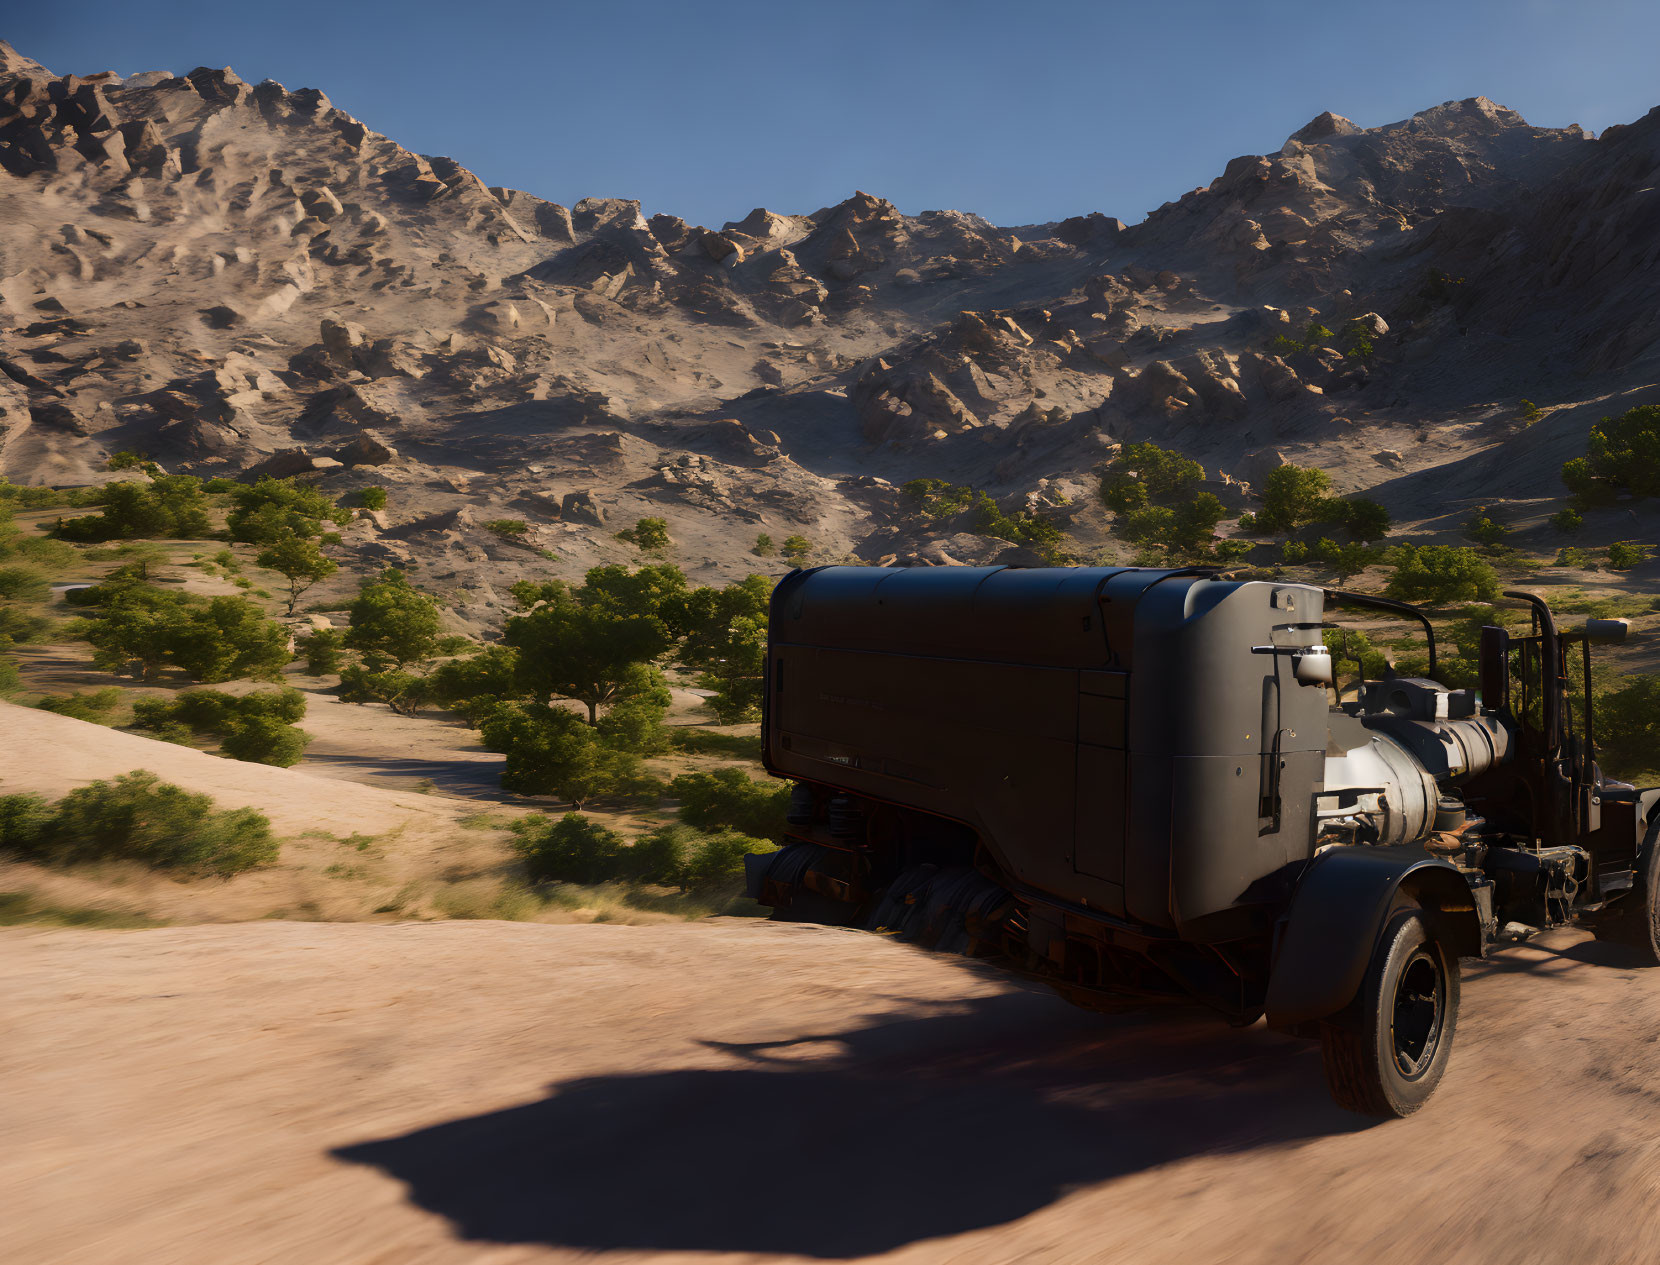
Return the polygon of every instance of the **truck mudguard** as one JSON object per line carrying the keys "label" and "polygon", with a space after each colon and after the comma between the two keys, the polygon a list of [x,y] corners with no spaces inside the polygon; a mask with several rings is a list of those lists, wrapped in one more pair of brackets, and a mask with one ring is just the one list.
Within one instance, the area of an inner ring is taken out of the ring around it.
{"label": "truck mudguard", "polygon": [[1358,992],[1391,910],[1410,901],[1434,914],[1438,938],[1455,957],[1480,955],[1482,940],[1480,922],[1469,885],[1458,868],[1413,846],[1336,847],[1319,854],[1309,865],[1297,887],[1275,957],[1264,1007],[1269,1027],[1282,1028],[1329,1017],[1345,1008]]}

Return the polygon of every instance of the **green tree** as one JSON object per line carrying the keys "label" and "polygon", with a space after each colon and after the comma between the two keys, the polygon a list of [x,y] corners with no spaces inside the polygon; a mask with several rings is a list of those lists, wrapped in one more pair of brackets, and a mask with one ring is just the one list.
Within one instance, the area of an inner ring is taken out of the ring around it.
{"label": "green tree", "polygon": [[665,623],[655,614],[620,613],[602,603],[587,604],[577,595],[566,593],[506,622],[502,641],[518,651],[517,683],[520,691],[542,704],[557,697],[577,700],[586,705],[589,725],[598,724],[598,708],[620,701],[628,693],[632,667],[655,660],[667,650],[671,640]]}
{"label": "green tree", "polygon": [[200,479],[184,475],[159,475],[146,482],[125,482],[109,484],[101,492],[103,507],[100,515],[72,518],[60,523],[56,533],[64,539],[88,542],[116,539],[155,538],[189,539],[207,537],[211,531],[207,503]]}
{"label": "green tree", "polygon": [[22,602],[41,602],[50,595],[50,582],[38,572],[30,568],[14,567],[0,568],[0,600]]}
{"label": "green tree", "polygon": [[296,638],[296,649],[304,657],[307,674],[315,676],[333,675],[341,670],[345,634],[342,630],[331,628],[318,628]]}
{"label": "green tree", "polygon": [[1619,777],[1636,778],[1660,771],[1660,676],[1641,675],[1628,678],[1622,685],[1609,691],[1597,700],[1596,728],[1599,756],[1608,771]]}
{"label": "green tree", "polygon": [[579,884],[598,884],[617,877],[627,850],[620,835],[596,823],[579,812],[571,811],[554,821],[544,814],[523,818],[513,823],[514,849],[524,863],[527,876],[534,882],[552,881]]}
{"label": "green tree", "polygon": [[357,498],[360,506],[371,511],[379,511],[385,509],[387,502],[387,491],[384,487],[376,486],[369,486],[359,490]]}
{"label": "green tree", "polygon": [[1584,549],[1569,546],[1561,548],[1552,565],[1560,568],[1583,569],[1590,568],[1593,564],[1590,554]]}
{"label": "green tree", "polygon": [[168,653],[172,661],[194,679],[207,684],[244,678],[267,679],[275,677],[290,658],[287,630],[265,616],[255,604],[242,597],[220,596],[187,606],[185,619],[176,626]]}
{"label": "green tree", "polygon": [[673,779],[668,788],[669,794],[680,801],[679,815],[687,823],[702,830],[733,830],[746,835],[775,839],[783,837],[790,785],[778,781],[756,782],[743,768],[727,767],[708,772],[684,774]]}
{"label": "green tree", "polygon": [[1205,478],[1203,466],[1176,451],[1164,449],[1149,441],[1124,445],[1103,476],[1099,492],[1104,504],[1116,513],[1127,513],[1156,502],[1167,501],[1182,495]]}
{"label": "green tree", "polygon": [[1441,605],[1462,601],[1495,601],[1499,595],[1499,579],[1493,568],[1473,549],[1447,546],[1400,545],[1386,552],[1385,561],[1395,569],[1384,592],[1391,598]]}
{"label": "green tree", "polygon": [[805,560],[811,552],[813,547],[810,541],[801,534],[791,534],[783,543],[781,552],[787,560],[798,564]]}
{"label": "green tree", "polygon": [[698,672],[698,686],[714,692],[706,703],[723,725],[759,719],[771,583],[763,576],[751,576],[725,588],[701,587],[691,592],[685,601],[683,621],[684,637],[677,653],[680,663]]}
{"label": "green tree", "polygon": [[1634,407],[1616,418],[1603,418],[1588,434],[1586,456],[1565,462],[1561,474],[1564,483],[1574,495],[1579,509],[1613,502],[1622,490],[1640,498],[1660,495],[1660,404]]}
{"label": "green tree", "polygon": [[610,747],[643,755],[661,753],[669,746],[669,735],[663,723],[673,699],[665,677],[657,668],[642,663],[631,666],[619,693],[597,725],[601,737]]}
{"label": "green tree", "polygon": [[439,706],[458,712],[475,728],[499,703],[519,697],[516,683],[517,651],[509,646],[491,645],[477,648],[465,656],[447,660],[433,669],[426,678],[428,697]]}
{"label": "green tree", "polygon": [[1286,464],[1270,472],[1263,484],[1263,508],[1256,516],[1257,526],[1266,531],[1289,531],[1308,522],[1313,522],[1322,510],[1330,489],[1330,478],[1323,470]]}
{"label": "green tree", "polygon": [[1335,498],[1328,502],[1324,512],[1331,515],[1316,521],[1336,522],[1346,527],[1356,540],[1370,542],[1382,539],[1387,533],[1391,524],[1391,516],[1385,507],[1373,500],[1362,498],[1345,500]]}
{"label": "green tree", "polygon": [[1531,426],[1542,418],[1543,412],[1536,403],[1526,399],[1519,399],[1518,404],[1518,411],[1525,426]]}
{"label": "green tree", "polygon": [[752,552],[756,557],[771,557],[776,551],[776,547],[770,535],[763,533],[757,536]]}
{"label": "green tree", "polygon": [[97,616],[81,624],[80,632],[93,648],[92,665],[102,670],[130,674],[144,681],[155,680],[171,658],[190,616],[191,599],[185,594],[142,586],[130,586],[113,593]]}
{"label": "green tree", "polygon": [[148,474],[155,475],[160,473],[160,467],[148,458],[148,454],[131,451],[118,451],[107,460],[105,470],[113,472],[128,469],[139,469]]}
{"label": "green tree", "polygon": [[631,572],[627,567],[611,565],[589,569],[575,597],[583,605],[621,616],[659,619],[672,631],[677,625],[678,613],[689,590],[686,578],[680,568],[671,564],[655,564],[640,567]]}
{"label": "green tree", "polygon": [[254,559],[257,565],[276,571],[285,577],[289,592],[286,613],[292,615],[301,595],[314,585],[337,571],[338,565],[322,553],[316,540],[285,529]]}
{"label": "green tree", "polygon": [[642,773],[639,756],[607,745],[597,729],[566,709],[535,703],[504,703],[485,716],[479,728],[483,746],[506,756],[501,782],[504,789],[524,795],[553,795],[569,800],[577,809],[593,798],[641,792],[650,782]]}
{"label": "green tree", "polygon": [[437,603],[411,586],[404,572],[388,568],[377,580],[365,581],[348,611],[349,628],[344,645],[361,653],[366,664],[376,671],[389,667],[401,670],[430,659],[438,652],[440,641],[440,621]]}
{"label": "green tree", "polygon": [[1339,544],[1328,538],[1322,537],[1309,551],[1321,562],[1328,566],[1344,582],[1362,572],[1379,560],[1383,551],[1360,543]]}
{"label": "green tree", "polygon": [[303,537],[323,535],[325,522],[343,524],[351,520],[350,512],[337,506],[333,500],[318,490],[298,485],[291,480],[262,476],[252,485],[238,484],[229,492],[233,507],[226,519],[231,540],[260,545],[273,545],[287,532]]}

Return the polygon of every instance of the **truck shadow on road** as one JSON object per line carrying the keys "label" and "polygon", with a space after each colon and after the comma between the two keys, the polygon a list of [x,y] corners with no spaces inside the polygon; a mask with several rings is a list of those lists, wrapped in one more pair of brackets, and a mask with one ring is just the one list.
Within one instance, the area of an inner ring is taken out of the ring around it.
{"label": "truck shadow on road", "polygon": [[930,1010],[877,1016],[858,1029],[755,1044],[705,1044],[730,1065],[580,1079],[555,1085],[546,1099],[335,1151],[341,1160],[373,1166],[407,1185],[413,1203],[448,1219],[465,1240],[574,1248],[746,1252],[837,1258],[866,1255],[1018,1220],[1078,1189],[1204,1152],[1236,1153],[1370,1126],[1329,1103],[1315,1046],[1256,1029],[1236,1032],[1205,1016],[1179,1014],[1103,1017],[1074,1011],[1048,995],[1018,991]]}

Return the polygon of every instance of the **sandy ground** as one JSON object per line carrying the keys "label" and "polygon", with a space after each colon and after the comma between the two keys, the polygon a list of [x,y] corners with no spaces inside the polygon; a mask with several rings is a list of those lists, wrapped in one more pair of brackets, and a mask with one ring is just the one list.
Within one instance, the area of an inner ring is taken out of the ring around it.
{"label": "sandy ground", "polygon": [[10,928],[0,939],[0,1117],[7,1121],[0,1163],[8,1262],[396,1263],[678,1259],[876,1258],[899,1261],[1372,1262],[1651,1262],[1660,1256],[1659,980],[1564,932],[1472,971],[1451,1072],[1431,1106],[1412,1120],[1372,1125],[1328,1104],[1314,1047],[1258,1029],[1235,1032],[1197,1015],[1097,1018],[950,960],[857,932],[720,920],[693,925],[633,927],[460,923],[373,925],[270,923],[114,932]]}

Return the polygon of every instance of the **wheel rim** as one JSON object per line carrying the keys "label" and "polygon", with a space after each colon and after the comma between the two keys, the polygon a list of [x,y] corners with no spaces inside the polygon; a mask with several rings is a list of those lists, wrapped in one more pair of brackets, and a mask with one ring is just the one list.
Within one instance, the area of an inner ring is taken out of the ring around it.
{"label": "wheel rim", "polygon": [[1445,976],[1439,956],[1425,945],[1415,951],[1397,977],[1391,1015],[1391,1049],[1397,1069],[1406,1079],[1415,1079],[1423,1075],[1433,1063],[1441,1039],[1446,1000]]}

